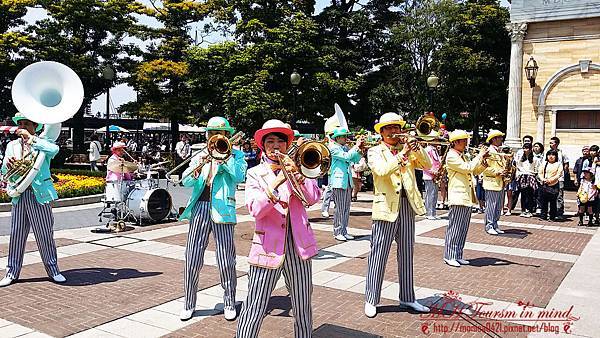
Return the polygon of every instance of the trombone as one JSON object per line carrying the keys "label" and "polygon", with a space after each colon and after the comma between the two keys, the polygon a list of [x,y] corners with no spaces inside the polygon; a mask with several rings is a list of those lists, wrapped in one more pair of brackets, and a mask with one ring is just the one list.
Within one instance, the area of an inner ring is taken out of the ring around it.
{"label": "trombone", "polygon": [[284,165],[285,159],[291,159],[295,164],[298,169],[298,173],[306,178],[313,179],[324,175],[329,169],[331,160],[329,149],[320,141],[305,141],[296,148],[291,148],[287,155],[275,150],[275,153],[281,165],[281,169],[285,177],[290,183],[292,193],[299,199],[306,208],[309,204],[301,188],[301,184],[296,177],[294,172],[289,172]]}
{"label": "trombone", "polygon": [[[231,156],[232,150],[232,145],[237,143],[242,139],[245,134],[241,131],[239,131],[230,138],[220,134],[213,135],[207,142],[206,146],[197,151],[188,158],[171,170],[166,175],[167,179],[174,184],[178,184],[194,172],[199,171],[208,163],[217,160],[226,161]],[[185,165],[202,152],[206,152],[208,156],[193,169],[179,179],[175,178],[172,178],[172,174]]]}

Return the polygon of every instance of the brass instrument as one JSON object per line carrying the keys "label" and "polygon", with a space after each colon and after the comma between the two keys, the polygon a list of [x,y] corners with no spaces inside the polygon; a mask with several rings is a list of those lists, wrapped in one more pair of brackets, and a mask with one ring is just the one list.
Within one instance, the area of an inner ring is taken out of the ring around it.
{"label": "brass instrument", "polygon": [[289,172],[286,168],[284,164],[287,159],[291,159],[295,164],[298,169],[298,173],[307,178],[312,179],[316,178],[325,174],[329,169],[331,159],[329,149],[322,142],[316,141],[305,141],[295,149],[290,149],[287,155],[277,151],[275,153],[281,165],[282,171],[284,175],[289,182],[292,189],[293,194],[300,199],[304,206],[308,206],[308,202],[301,189],[301,186],[293,172]]}
{"label": "brass instrument", "polygon": [[[416,140],[419,144],[423,146],[430,145],[438,145],[447,146],[450,144],[445,138],[437,136],[429,136],[432,131],[439,131],[441,126],[441,122],[432,115],[427,114],[420,117],[415,124],[415,128],[411,128],[403,130],[402,133],[392,135],[392,137],[397,138],[401,138],[401,143],[408,143],[411,137]],[[407,133],[411,131],[416,131],[416,135],[411,135]]]}
{"label": "brass instrument", "polygon": [[516,172],[516,168],[513,163],[513,159],[515,154],[512,152],[507,153],[494,151],[489,149],[489,147],[483,146],[480,148],[476,148],[468,147],[467,150],[472,156],[476,156],[483,151],[488,150],[488,160],[495,161],[499,163],[503,167],[504,171],[502,174],[503,185],[505,186],[509,184],[512,180]]}
{"label": "brass instrument", "polygon": [[175,185],[182,181],[190,175],[197,171],[201,171],[204,166],[205,165],[215,160],[224,161],[228,160],[232,153],[232,145],[240,141],[245,133],[241,132],[237,133],[230,139],[223,135],[217,134],[209,138],[205,147],[191,156],[179,165],[167,173],[167,177],[185,164],[189,162],[197,155],[202,152],[206,152],[208,156],[193,169],[189,171],[179,179],[170,179]]}
{"label": "brass instrument", "polygon": [[[59,137],[61,130],[61,123],[69,119],[79,110],[84,98],[84,88],[78,75],[70,68],[61,63],[50,61],[44,61],[31,64],[18,73],[13,82],[11,90],[12,100],[18,111],[30,121],[44,125],[44,129],[38,137],[53,142]],[[1,176],[0,185],[5,187],[7,195],[14,197],[21,195],[31,184],[37,175],[47,155],[40,151],[29,149],[19,159],[15,159],[7,173]]]}

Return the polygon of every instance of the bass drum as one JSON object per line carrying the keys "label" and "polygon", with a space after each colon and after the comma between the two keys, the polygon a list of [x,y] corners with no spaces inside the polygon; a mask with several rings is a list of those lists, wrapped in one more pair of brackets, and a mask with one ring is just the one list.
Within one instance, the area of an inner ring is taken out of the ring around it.
{"label": "bass drum", "polygon": [[160,221],[166,218],[171,211],[172,205],[172,199],[167,190],[159,188],[155,189],[150,189],[142,187],[135,187],[129,194],[127,200],[127,206],[135,217],[142,220],[151,221]]}

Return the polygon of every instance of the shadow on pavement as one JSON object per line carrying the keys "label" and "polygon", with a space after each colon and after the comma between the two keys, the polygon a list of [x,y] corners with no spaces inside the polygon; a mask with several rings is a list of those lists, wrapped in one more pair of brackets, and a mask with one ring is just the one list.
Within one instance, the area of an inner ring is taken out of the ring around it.
{"label": "shadow on pavement", "polygon": [[[120,269],[104,268],[86,268],[84,269],[75,269],[63,271],[62,274],[66,277],[67,281],[61,285],[70,286],[83,286],[114,282],[125,279],[129,279],[150,277],[159,275],[163,272],[141,272],[135,269],[127,268]],[[41,280],[48,281],[47,277]],[[27,280],[31,282],[36,280]]]}
{"label": "shadow on pavement", "polygon": [[540,267],[540,265],[530,264],[524,264],[511,261],[500,258],[494,257],[479,257],[477,258],[469,259],[469,266],[478,267],[495,266],[518,265],[523,266]]}

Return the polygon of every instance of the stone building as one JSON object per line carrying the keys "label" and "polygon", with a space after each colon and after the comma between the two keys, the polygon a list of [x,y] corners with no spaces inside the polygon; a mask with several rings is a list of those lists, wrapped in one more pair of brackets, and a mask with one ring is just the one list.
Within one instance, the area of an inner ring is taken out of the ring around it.
{"label": "stone building", "polygon": [[[543,142],[547,148],[551,136],[558,136],[561,140],[561,147],[569,157],[571,167],[580,155],[582,145],[600,144],[600,0],[513,0],[511,6],[511,23],[507,26],[511,39],[511,53],[507,121],[507,145],[520,147],[520,138],[525,135],[532,135],[536,141]],[[538,69],[535,81],[528,80],[525,67],[532,56],[536,62]]]}

